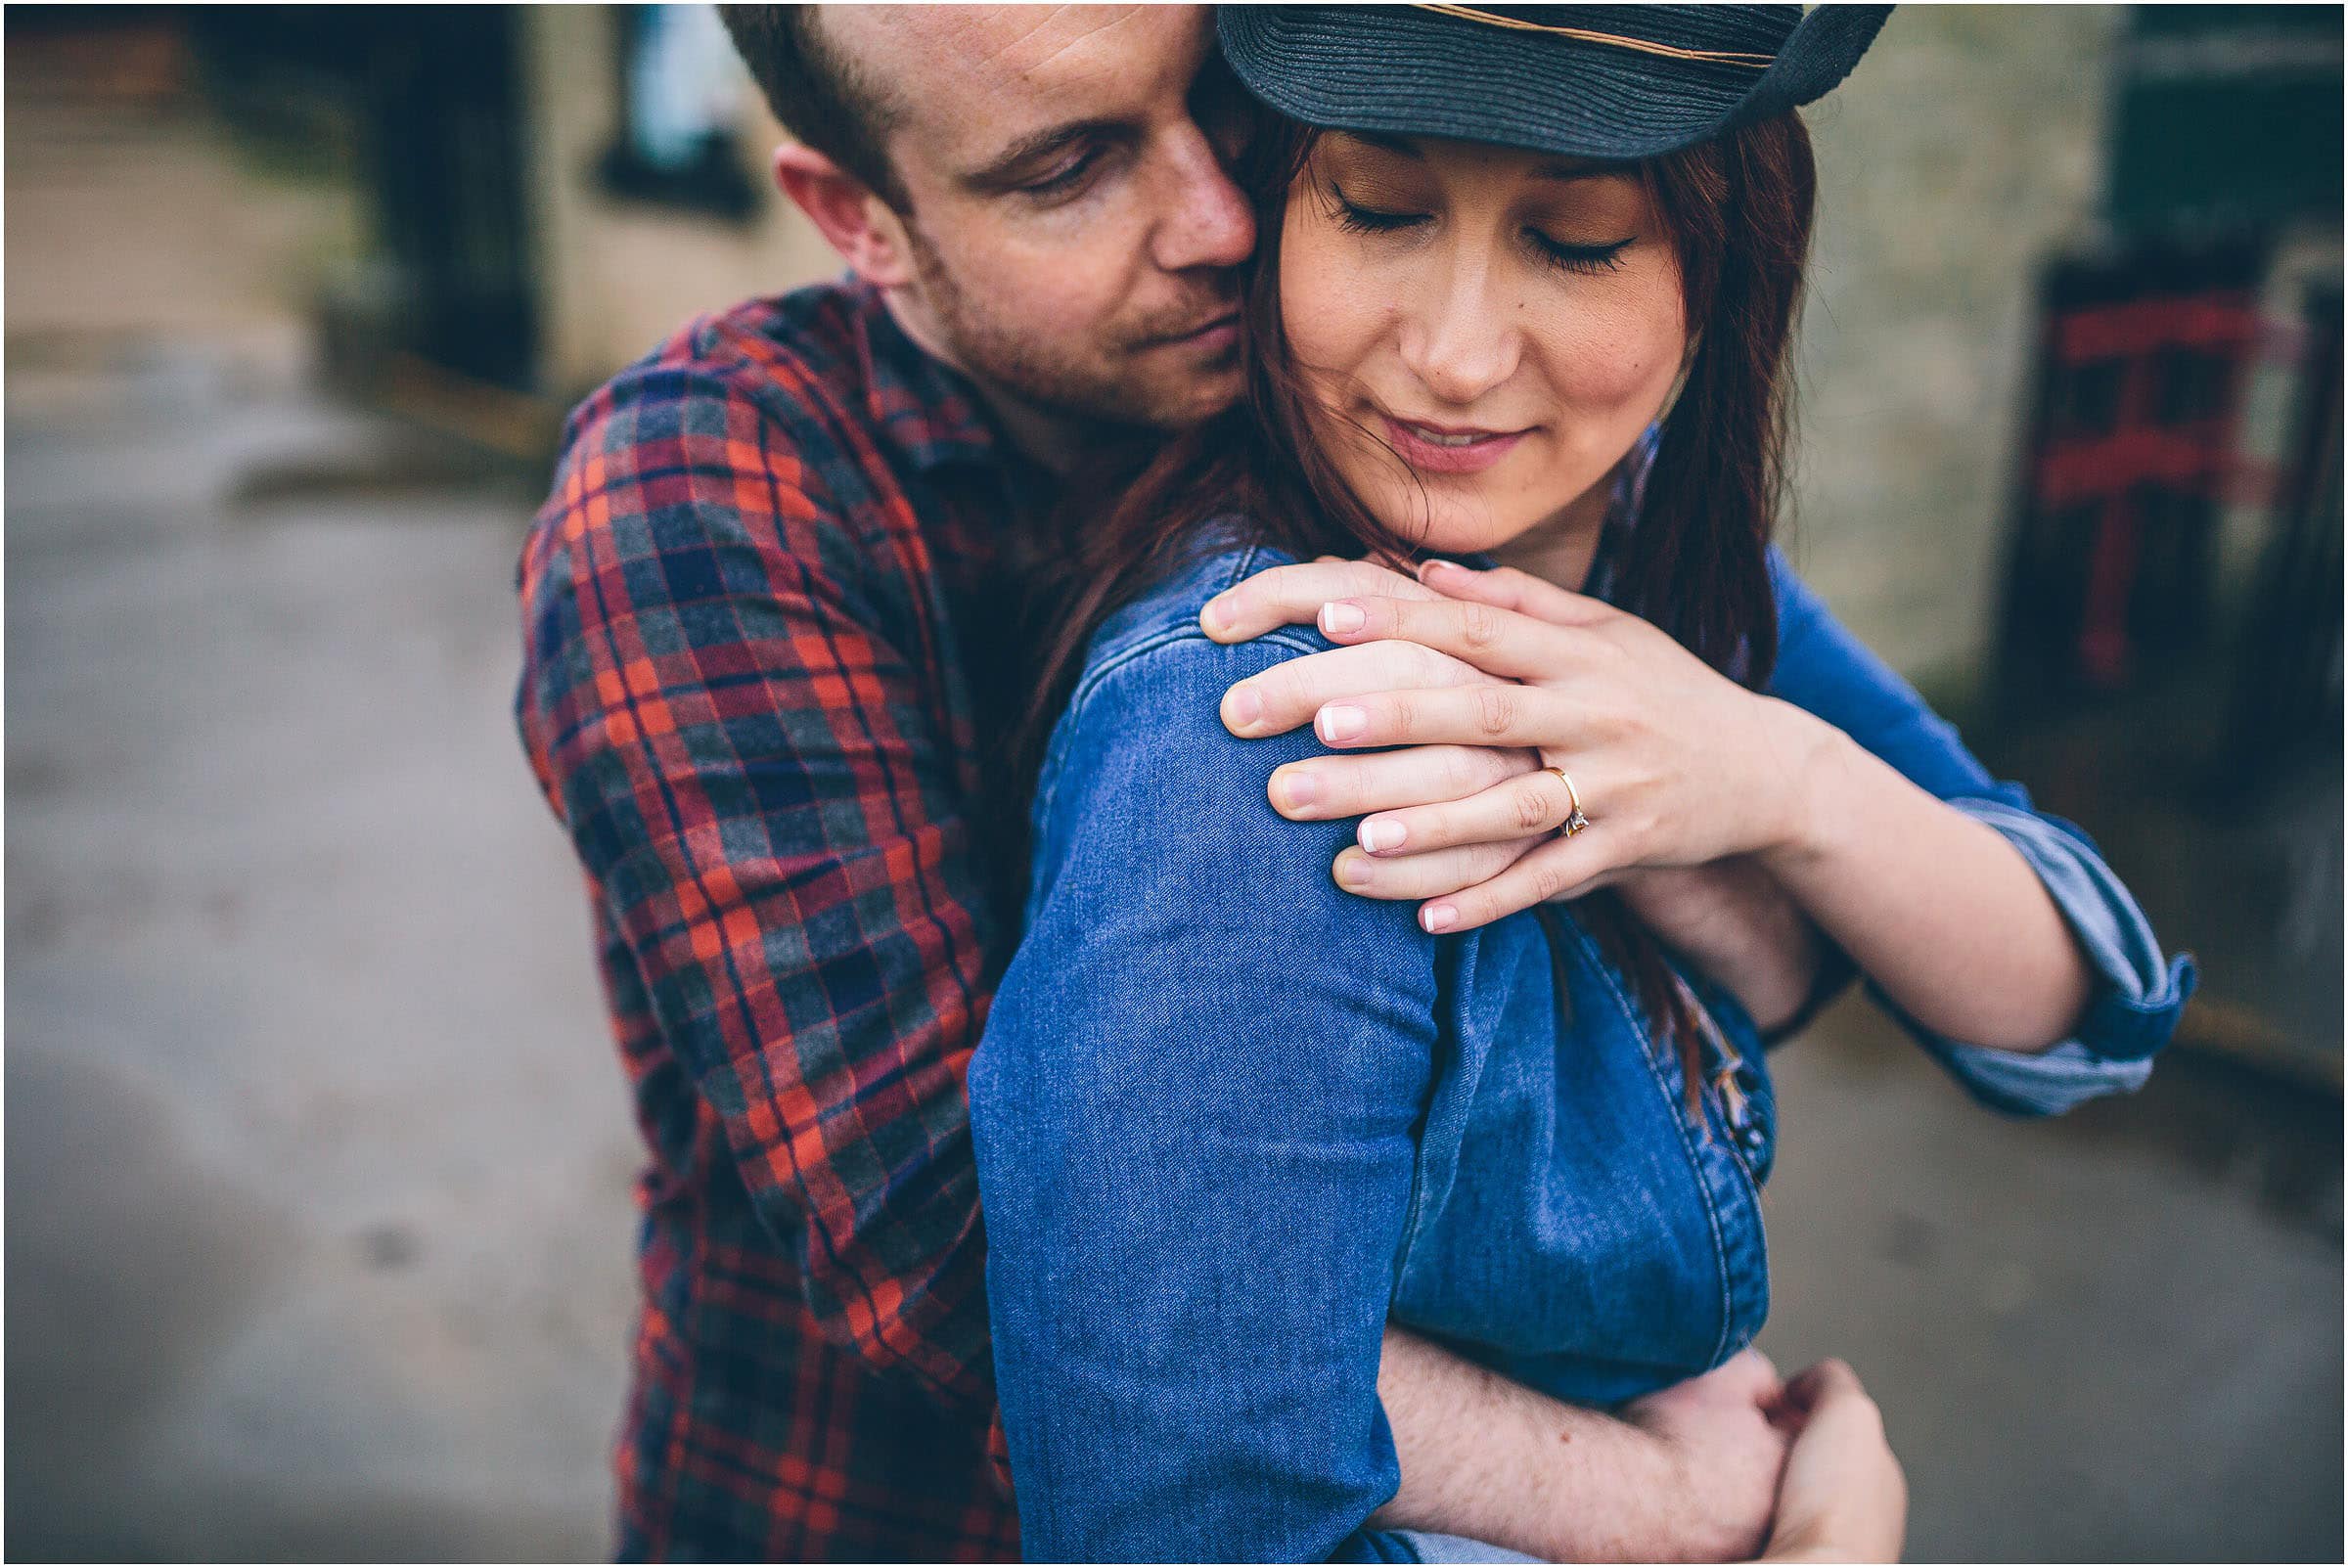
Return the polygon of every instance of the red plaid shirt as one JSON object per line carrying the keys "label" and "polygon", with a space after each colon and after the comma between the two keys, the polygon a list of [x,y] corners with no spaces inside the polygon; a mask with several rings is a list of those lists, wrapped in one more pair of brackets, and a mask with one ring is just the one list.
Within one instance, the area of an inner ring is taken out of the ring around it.
{"label": "red plaid shirt", "polygon": [[971,826],[981,729],[956,629],[975,627],[988,560],[1022,479],[959,381],[913,346],[863,288],[826,285],[702,319],[599,390],[571,415],[554,488],[527,540],[519,574],[525,641],[518,718],[534,770],[585,868],[610,1009],[651,1159],[640,1181],[642,1306],[629,1411],[616,1452],[623,1557],[984,1559],[1017,1556],[1016,1517],[987,1454],[994,1409],[966,1070],[1016,914],[990,908]]}

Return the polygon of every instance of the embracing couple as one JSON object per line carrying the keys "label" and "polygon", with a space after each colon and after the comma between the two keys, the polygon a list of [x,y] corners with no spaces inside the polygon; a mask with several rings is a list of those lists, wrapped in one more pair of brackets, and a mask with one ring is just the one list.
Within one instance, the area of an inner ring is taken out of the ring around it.
{"label": "embracing couple", "polygon": [[737,45],[796,144],[776,153],[777,182],[842,255],[849,278],[702,318],[582,404],[522,561],[524,742],[585,867],[610,1008],[647,1143],[634,1390],[616,1459],[626,1557],[1490,1560],[1896,1555],[1905,1490],[1871,1402],[1839,1363],[1784,1379],[1752,1349],[1769,1298],[1758,1197],[1777,1141],[1766,1050],[1856,975],[1977,1099],[2030,1115],[2141,1084],[2192,985],[2087,838],[1986,774],[1947,725],[1839,626],[1770,543],[1783,481],[1787,363],[1816,185],[1799,109],[1842,80],[1882,24],[1884,7],[724,8]]}

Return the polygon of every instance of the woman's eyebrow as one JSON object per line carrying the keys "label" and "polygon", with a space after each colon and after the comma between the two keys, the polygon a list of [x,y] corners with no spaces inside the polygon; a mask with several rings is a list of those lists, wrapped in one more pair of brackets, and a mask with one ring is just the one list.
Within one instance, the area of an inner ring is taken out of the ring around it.
{"label": "woman's eyebrow", "polygon": [[1535,178],[1568,182],[1588,179],[1620,171],[1617,167],[1594,160],[1576,158],[1541,164],[1532,171]]}
{"label": "woman's eyebrow", "polygon": [[[1621,171],[1621,166],[1595,159],[1566,157],[1543,163],[1532,171],[1534,177],[1562,182],[1571,182]],[[1425,155],[1418,144],[1405,136],[1364,129],[1348,129],[1337,133],[1361,143],[1415,161],[1424,161]]]}
{"label": "woman's eyebrow", "polygon": [[1410,140],[1401,136],[1368,130],[1346,130],[1342,134],[1371,146],[1411,159],[1423,161],[1424,156],[1421,149]]}
{"label": "woman's eyebrow", "polygon": [[[1531,172],[1534,178],[1562,182],[1574,182],[1628,171],[1628,165],[1582,157],[1564,157],[1538,165]],[[1423,162],[1426,156],[1417,143],[1405,136],[1364,129],[1344,129],[1336,134],[1402,157]]]}

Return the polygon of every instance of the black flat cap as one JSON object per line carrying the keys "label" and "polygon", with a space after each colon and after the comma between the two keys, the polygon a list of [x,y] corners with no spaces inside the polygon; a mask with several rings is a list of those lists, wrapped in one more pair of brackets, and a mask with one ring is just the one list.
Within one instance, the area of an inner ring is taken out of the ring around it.
{"label": "black flat cap", "polygon": [[1893,9],[1884,5],[1633,5],[1543,6],[1224,4],[1218,11],[1221,52],[1244,84],[1268,106],[1316,127],[1454,138],[1611,161],[1646,158],[1682,149],[1820,98],[1847,75]]}

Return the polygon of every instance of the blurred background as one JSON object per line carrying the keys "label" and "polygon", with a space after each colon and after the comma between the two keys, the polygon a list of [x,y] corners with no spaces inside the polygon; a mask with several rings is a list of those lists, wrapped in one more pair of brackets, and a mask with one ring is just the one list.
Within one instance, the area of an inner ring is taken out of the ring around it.
{"label": "blurred background", "polygon": [[[13,1557],[593,1557],[609,1550],[607,1467],[633,1305],[629,1184],[640,1158],[596,985],[579,878],[513,739],[514,560],[566,405],[698,312],[831,274],[834,261],[761,176],[775,132],[707,8],[14,8],[6,12],[6,1552]],[[1824,210],[1800,362],[1805,426],[1792,553],[1843,618],[1953,716],[1991,765],[2098,835],[2169,942],[2201,956],[2203,990],[2148,1089],[2049,1125],[2010,1125],[1970,1106],[1861,1002],[1846,1003],[1779,1058],[1784,1141],[1770,1203],[1778,1306],[1763,1345],[1785,1366],[1841,1353],[1875,1389],[1911,1476],[1919,1558],[2338,1559],[2342,1550],[2341,10],[2336,7],[1904,8],[1849,84],[1813,112]]]}

